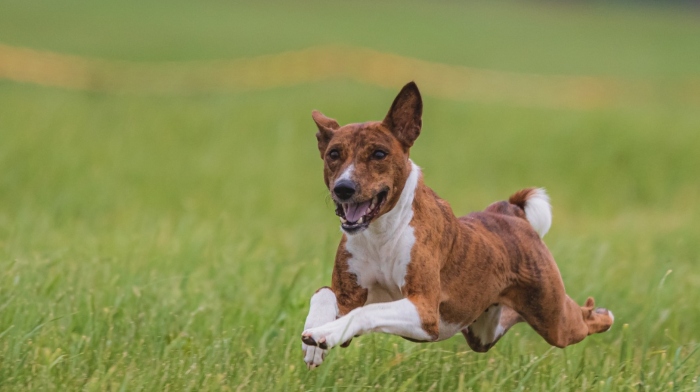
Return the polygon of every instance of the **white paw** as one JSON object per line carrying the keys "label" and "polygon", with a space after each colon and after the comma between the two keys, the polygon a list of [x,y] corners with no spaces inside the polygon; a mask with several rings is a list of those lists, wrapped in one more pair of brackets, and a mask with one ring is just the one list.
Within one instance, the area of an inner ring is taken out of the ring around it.
{"label": "white paw", "polygon": [[315,346],[310,346],[302,342],[302,348],[304,356],[304,361],[306,364],[308,369],[310,370],[321,365],[327,354],[328,350]]}
{"label": "white paw", "polygon": [[302,341],[309,346],[316,346],[322,349],[329,349],[352,339],[353,335],[350,331],[346,323],[340,319],[322,326],[305,330],[302,335]]}
{"label": "white paw", "polygon": [[[312,297],[310,303],[310,309],[304,327],[306,331],[326,325],[336,320],[338,311],[335,294],[328,288],[321,288]],[[304,360],[308,368],[312,369],[320,365],[323,361],[328,352],[328,348],[322,344],[318,344],[316,340],[311,339],[302,335],[302,348],[304,356]]]}

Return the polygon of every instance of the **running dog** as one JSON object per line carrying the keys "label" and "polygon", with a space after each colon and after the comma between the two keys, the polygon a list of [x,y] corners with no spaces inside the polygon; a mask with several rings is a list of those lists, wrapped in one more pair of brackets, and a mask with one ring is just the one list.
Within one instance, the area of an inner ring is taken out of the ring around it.
{"label": "running dog", "polygon": [[450,205],[424,184],[420,168],[409,159],[409,152],[420,133],[422,125],[422,100],[416,84],[411,82],[400,91],[383,121],[342,125],[315,110],[311,115],[317,126],[318,149],[324,162],[324,180],[335,203],[343,234],[336,254],[331,287],[322,287],[312,296],[308,315],[301,338],[305,362],[310,369],[320,365],[331,348],[337,345],[347,345],[353,337],[372,332],[390,333],[413,341],[430,342],[443,340],[461,332],[473,351],[486,352],[516,323],[525,321],[550,344],[561,348],[579,342],[589,335],[607,331],[614,324],[613,312],[595,306],[592,297],[581,307],[567,296],[561,276],[553,257],[541,239],[550,228],[552,216],[548,197],[543,189],[529,188],[513,194],[508,201],[496,202],[481,212],[455,217]]}

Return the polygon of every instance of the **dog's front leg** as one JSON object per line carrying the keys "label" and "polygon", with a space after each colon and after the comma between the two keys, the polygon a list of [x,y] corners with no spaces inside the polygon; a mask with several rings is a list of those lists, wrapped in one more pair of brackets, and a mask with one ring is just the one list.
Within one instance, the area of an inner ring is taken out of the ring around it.
{"label": "dog's front leg", "polygon": [[302,339],[305,344],[328,349],[345,342],[356,336],[372,332],[380,332],[393,334],[419,341],[432,341],[438,337],[434,334],[429,334],[423,327],[424,323],[414,302],[408,299],[403,299],[397,301],[371,304],[355,309],[344,316],[332,322],[318,327],[307,329],[302,333]]}
{"label": "dog's front leg", "polygon": [[[312,297],[310,301],[310,308],[306,320],[304,328],[306,330],[324,325],[337,319],[338,313],[338,306],[335,294],[329,287],[321,287]],[[314,345],[308,345],[302,342],[302,348],[304,356],[304,360],[309,370],[321,364],[328,350]]]}

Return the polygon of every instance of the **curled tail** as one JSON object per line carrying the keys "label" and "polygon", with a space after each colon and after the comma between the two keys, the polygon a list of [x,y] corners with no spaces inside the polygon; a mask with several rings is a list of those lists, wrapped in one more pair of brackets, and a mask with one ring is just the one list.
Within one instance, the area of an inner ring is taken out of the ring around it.
{"label": "curled tail", "polygon": [[508,202],[521,208],[525,213],[526,218],[538,234],[542,237],[548,232],[551,226],[552,220],[551,206],[549,201],[549,197],[543,188],[526,188],[515,193],[509,198]]}

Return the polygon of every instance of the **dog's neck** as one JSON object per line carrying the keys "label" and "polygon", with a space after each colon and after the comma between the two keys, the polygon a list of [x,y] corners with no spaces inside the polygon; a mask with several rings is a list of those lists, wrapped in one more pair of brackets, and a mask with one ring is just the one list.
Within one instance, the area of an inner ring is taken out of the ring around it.
{"label": "dog's neck", "polygon": [[416,164],[409,160],[411,168],[398,201],[394,207],[387,213],[379,217],[373,222],[369,226],[366,230],[354,236],[349,236],[349,240],[357,236],[371,237],[373,241],[388,241],[392,238],[395,238],[408,228],[411,221],[414,215],[413,204],[418,186],[421,172],[420,168]]}

